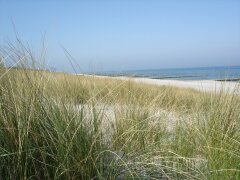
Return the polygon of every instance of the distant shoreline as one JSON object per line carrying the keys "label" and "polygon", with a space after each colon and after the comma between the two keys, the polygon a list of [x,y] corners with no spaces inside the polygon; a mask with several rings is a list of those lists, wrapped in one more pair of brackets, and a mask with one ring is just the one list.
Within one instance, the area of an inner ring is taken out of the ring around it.
{"label": "distant shoreline", "polygon": [[136,75],[120,74],[86,74],[89,75],[101,76],[108,77],[124,77],[141,78],[155,79],[164,80],[170,80],[168,79],[187,81],[206,81],[204,80],[218,81],[225,82],[223,81],[230,82],[235,82],[240,83],[240,77],[229,78],[215,79],[195,79],[183,79],[185,78],[204,77],[202,76],[197,76],[193,75],[185,76],[157,76],[141,75]]}
{"label": "distant shoreline", "polygon": [[188,88],[193,89],[204,92],[219,92],[223,91],[227,93],[231,93],[240,94],[239,88],[240,86],[239,79],[236,79],[236,81],[231,80],[227,79],[225,81],[221,80],[185,80],[163,79],[153,79],[148,77],[124,76],[108,76],[83,74],[78,74],[78,75],[95,77],[98,78],[111,78],[121,80],[128,80],[139,83],[143,83],[147,84],[163,86],[169,86],[183,88]]}
{"label": "distant shoreline", "polygon": [[161,69],[155,69],[135,70],[113,71],[97,72],[91,73],[96,75],[105,76],[113,76],[111,77],[127,76],[140,78],[161,79],[167,79],[182,80],[186,81],[191,80],[206,80],[227,81],[239,81],[240,79],[240,66],[225,66],[221,67],[209,67],[187,68],[183,68]]}

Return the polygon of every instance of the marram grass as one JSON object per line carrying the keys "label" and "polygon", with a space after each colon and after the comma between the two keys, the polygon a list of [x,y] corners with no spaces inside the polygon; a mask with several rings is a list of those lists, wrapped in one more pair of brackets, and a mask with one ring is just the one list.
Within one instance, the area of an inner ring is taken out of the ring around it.
{"label": "marram grass", "polygon": [[[193,90],[161,86],[148,85],[107,78],[90,77],[45,71],[30,70],[24,64],[18,69],[0,67],[0,179],[240,179],[240,100],[239,95],[222,92],[218,93],[204,93]],[[11,57],[11,63],[19,60],[27,49],[23,48],[15,51],[17,55]],[[37,61],[33,55],[27,57],[26,61]]]}

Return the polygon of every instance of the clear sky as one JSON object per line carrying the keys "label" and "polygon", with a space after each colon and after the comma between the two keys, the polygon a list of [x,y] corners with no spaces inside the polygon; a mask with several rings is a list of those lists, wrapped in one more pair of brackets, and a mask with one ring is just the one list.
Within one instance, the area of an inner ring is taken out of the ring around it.
{"label": "clear sky", "polygon": [[54,66],[59,70],[70,71],[70,67],[68,62],[60,45],[63,45],[72,55],[84,71],[95,70],[97,71],[114,70],[148,69],[214,66],[225,66],[240,65],[240,0],[155,0],[118,0],[100,0],[93,1],[91,0],[79,1],[75,0],[45,0],[33,1],[21,0],[16,1],[10,0],[0,0],[0,43],[3,44],[14,39],[13,21],[19,34],[24,41],[30,43],[36,49],[40,47],[43,35],[46,34],[48,61],[49,66]]}

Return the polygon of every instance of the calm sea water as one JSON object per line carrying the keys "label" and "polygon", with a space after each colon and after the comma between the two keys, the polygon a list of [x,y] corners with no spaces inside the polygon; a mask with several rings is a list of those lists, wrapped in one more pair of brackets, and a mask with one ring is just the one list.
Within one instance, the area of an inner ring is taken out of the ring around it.
{"label": "calm sea water", "polygon": [[232,66],[230,67],[211,67],[191,68],[171,69],[157,69],[141,70],[125,71],[119,72],[115,72],[101,73],[101,74],[118,76],[119,75],[127,75],[139,77],[146,77],[160,79],[169,79],[190,80],[212,80],[233,79],[240,79],[240,66]]}

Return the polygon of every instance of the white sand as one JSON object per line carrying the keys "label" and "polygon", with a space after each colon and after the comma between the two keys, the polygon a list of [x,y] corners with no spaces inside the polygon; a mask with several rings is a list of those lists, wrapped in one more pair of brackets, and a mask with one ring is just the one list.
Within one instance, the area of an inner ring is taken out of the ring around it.
{"label": "white sand", "polygon": [[133,77],[127,77],[123,76],[119,77],[101,76],[95,76],[93,77],[105,78],[107,77],[117,79],[126,80],[130,80],[136,82],[144,83],[149,84],[158,85],[162,86],[163,85],[178,87],[183,88],[189,88],[201,91],[214,92],[218,92],[222,91],[230,93],[240,94],[240,83],[234,82],[228,82],[209,80],[194,80],[190,81],[190,80],[185,81],[181,80],[176,80],[156,79],[145,78]]}
{"label": "white sand", "polygon": [[234,82],[223,82],[211,80],[200,80],[190,81],[172,80],[153,79],[145,78],[132,78],[133,81],[137,82],[141,82],[149,84],[161,85],[165,85],[179,87],[186,88],[190,88],[201,91],[216,92],[224,91],[225,92],[230,92],[239,93],[239,89],[240,83]]}

